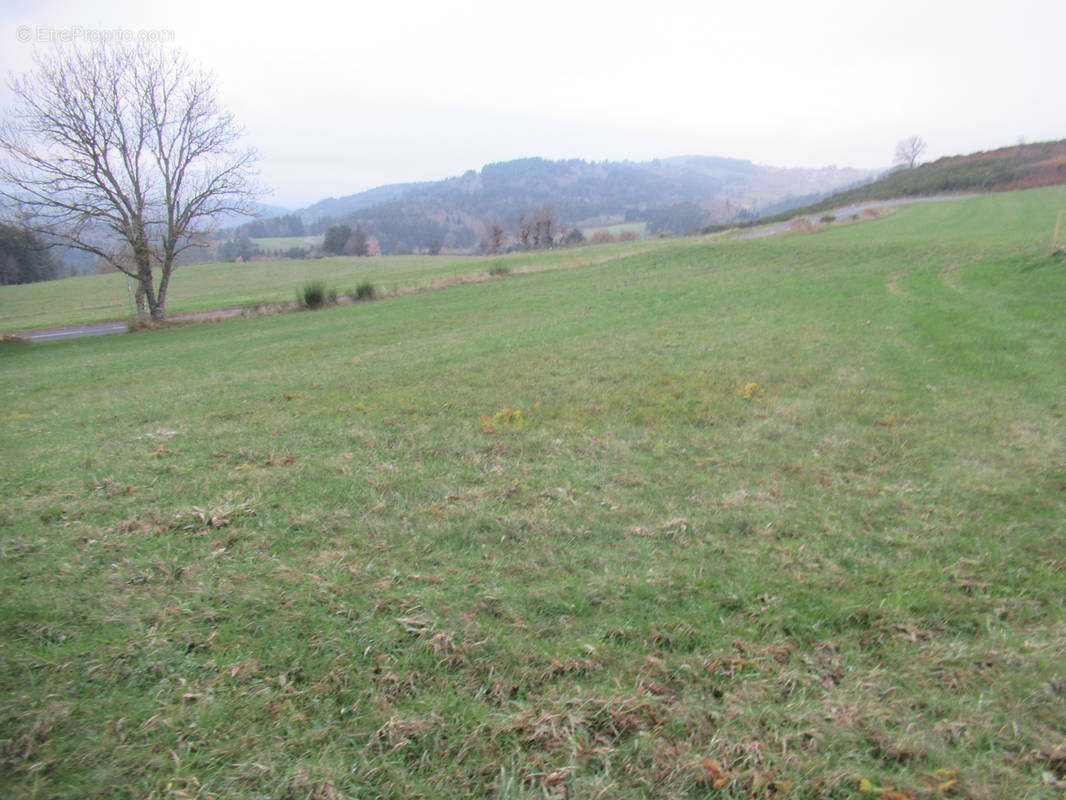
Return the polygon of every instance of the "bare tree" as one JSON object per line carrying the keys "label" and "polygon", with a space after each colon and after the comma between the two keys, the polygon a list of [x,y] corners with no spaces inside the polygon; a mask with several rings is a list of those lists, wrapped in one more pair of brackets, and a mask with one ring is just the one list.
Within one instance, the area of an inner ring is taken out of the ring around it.
{"label": "bare tree", "polygon": [[525,214],[520,214],[517,219],[519,247],[522,250],[528,250],[530,246],[530,241],[532,229],[532,222],[526,218]]}
{"label": "bare tree", "polygon": [[488,228],[488,236],[487,240],[489,253],[500,254],[502,250],[504,238],[506,234],[506,226],[502,219],[495,217],[490,222]]}
{"label": "bare tree", "polygon": [[241,131],[216,101],[213,75],[193,66],[180,51],[155,45],[125,46],[113,43],[36,55],[35,71],[9,82],[18,104],[0,127],[0,203],[19,214],[23,226],[52,243],[94,254],[136,280],[153,320],[164,319],[167,290],[177,258],[190,248],[206,246],[206,235],[228,213],[250,213],[253,200],[261,191],[254,182],[255,151],[237,149]]}
{"label": "bare tree", "polygon": [[893,163],[907,166],[909,169],[915,166],[918,159],[924,152],[927,146],[925,140],[920,137],[915,135],[898,142]]}
{"label": "bare tree", "polygon": [[548,203],[535,210],[533,218],[533,229],[534,249],[547,248],[553,248],[554,242],[553,227],[556,221],[556,216],[554,207]]}

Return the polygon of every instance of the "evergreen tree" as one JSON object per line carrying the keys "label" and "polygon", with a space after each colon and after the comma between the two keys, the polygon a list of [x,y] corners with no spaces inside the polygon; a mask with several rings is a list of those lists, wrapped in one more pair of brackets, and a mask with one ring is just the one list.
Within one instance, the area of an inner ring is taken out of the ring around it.
{"label": "evergreen tree", "polygon": [[0,223],[0,285],[7,285],[46,281],[60,277],[59,264],[53,259],[44,246],[32,233],[10,225]]}
{"label": "evergreen tree", "polygon": [[345,247],[349,239],[353,235],[351,229],[346,225],[333,225],[326,232],[322,248],[324,252],[339,255],[344,253]]}

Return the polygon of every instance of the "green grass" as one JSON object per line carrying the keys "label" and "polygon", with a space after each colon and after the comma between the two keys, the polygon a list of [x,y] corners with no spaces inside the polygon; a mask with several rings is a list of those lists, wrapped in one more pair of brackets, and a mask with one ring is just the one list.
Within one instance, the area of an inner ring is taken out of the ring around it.
{"label": "green grass", "polygon": [[873,182],[836,193],[822,201],[757,220],[759,224],[790,219],[796,216],[811,215],[854,204],[875,200],[995,191],[1063,184],[1066,180],[1066,140],[1010,146],[963,156],[944,157],[915,167],[898,169]]}
{"label": "green grass", "polygon": [[253,240],[257,247],[266,252],[285,251],[291,248],[300,248],[317,247],[321,245],[324,237],[320,235],[314,236],[270,237],[257,238]]}
{"label": "green grass", "polygon": [[606,231],[616,238],[620,233],[625,231],[635,233],[640,240],[647,236],[647,223],[643,222],[638,222],[634,223],[622,223],[618,224],[584,228],[580,229],[588,240],[598,231]]}
{"label": "green grass", "polygon": [[1062,798],[1066,771],[1066,439],[1064,435],[1066,262],[1046,256],[1047,234],[1066,193],[1057,188],[905,209],[877,222],[744,242],[677,240],[629,257],[322,310],[0,351],[6,393],[0,437],[0,643],[0,795],[15,797],[675,797]]}
{"label": "green grass", "polygon": [[[283,260],[267,262],[194,264],[175,270],[167,299],[167,313],[211,310],[230,306],[267,304],[292,301],[303,284],[318,280],[343,294],[368,281],[387,293],[434,285],[444,280],[484,275],[496,263],[505,264],[511,272],[576,266],[658,246],[654,243],[628,243],[579,250],[559,250],[548,253],[527,253],[488,258],[433,256],[393,256],[366,258],[335,257],[311,260]],[[125,275],[113,273],[42,283],[0,287],[0,333],[129,318],[132,309]]]}

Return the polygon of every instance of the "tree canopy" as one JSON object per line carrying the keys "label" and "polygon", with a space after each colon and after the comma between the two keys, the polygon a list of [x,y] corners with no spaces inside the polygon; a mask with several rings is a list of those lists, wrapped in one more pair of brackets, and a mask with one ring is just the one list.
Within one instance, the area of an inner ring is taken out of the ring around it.
{"label": "tree canopy", "polygon": [[140,311],[160,320],[164,317],[167,290],[177,258],[188,249],[206,245],[206,234],[228,214],[248,213],[259,190],[254,181],[255,151],[238,148],[241,131],[230,114],[218,107],[213,75],[193,65],[180,50],[147,43],[133,45],[111,42],[84,48],[75,46],[36,54],[35,70],[10,82],[17,104],[0,129],[0,202],[17,213],[21,225],[44,241],[91,253],[138,281]]}

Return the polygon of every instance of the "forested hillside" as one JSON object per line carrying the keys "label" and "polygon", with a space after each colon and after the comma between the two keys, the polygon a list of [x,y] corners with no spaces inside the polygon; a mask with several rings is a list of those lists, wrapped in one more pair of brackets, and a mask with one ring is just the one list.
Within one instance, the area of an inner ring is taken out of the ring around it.
{"label": "forested hillside", "polygon": [[298,213],[310,234],[323,234],[331,225],[359,226],[378,243],[382,253],[432,249],[435,244],[449,251],[473,248],[497,225],[508,236],[518,236],[525,220],[547,205],[552,208],[560,234],[567,229],[624,223],[646,223],[648,233],[684,233],[704,225],[749,219],[782,204],[792,206],[824,196],[827,192],[873,178],[872,171],[830,167],[815,170],[766,167],[742,160],[701,156],[687,156],[644,162],[588,162],[577,159],[559,161],[531,158],[497,163],[439,182],[393,185],[346,197],[323,200]]}

